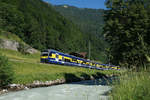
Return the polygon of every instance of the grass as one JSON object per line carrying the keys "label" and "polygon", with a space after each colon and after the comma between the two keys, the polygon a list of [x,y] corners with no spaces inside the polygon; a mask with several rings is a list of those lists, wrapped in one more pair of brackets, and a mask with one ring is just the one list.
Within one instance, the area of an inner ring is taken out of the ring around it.
{"label": "grass", "polygon": [[9,64],[11,64],[14,70],[14,78],[13,83],[24,84],[32,83],[32,82],[36,80],[43,81],[47,81],[59,79],[65,79],[69,81],[70,81],[74,80],[79,79],[82,77],[87,78],[85,79],[90,79],[91,76],[96,76],[101,73],[101,74],[108,75],[121,73],[118,71],[107,71],[93,70],[84,68],[76,67],[64,66],[60,65],[48,64],[41,64],[40,61],[40,54],[39,52],[35,54],[29,54],[25,55],[20,53],[20,52],[4,49],[0,49],[0,51],[1,53],[9,58]]}
{"label": "grass", "polygon": [[10,60],[19,60],[21,62],[26,62],[39,63],[40,62],[40,58],[39,60],[40,56],[40,52],[39,52],[35,54],[29,54],[25,55],[19,52],[11,50],[5,49],[0,49],[0,51],[3,55],[7,56]]}
{"label": "grass", "polygon": [[53,80],[60,79],[65,79],[69,80],[71,79],[66,79],[69,77],[65,75],[69,75],[70,78],[78,79],[83,76],[86,76],[83,78],[89,78],[90,80],[90,76],[94,76],[100,73],[102,74],[106,74],[109,75],[113,73],[117,73],[113,71],[102,71],[89,69],[77,67],[63,66],[59,65],[47,64],[31,63],[23,62],[18,62],[10,61],[10,64],[13,65],[13,68],[15,72],[15,78],[13,82],[14,83],[24,84],[31,83],[36,80],[43,81]]}
{"label": "grass", "polygon": [[120,78],[120,82],[118,84],[117,82],[113,89],[111,96],[112,96],[112,100],[150,100],[150,73],[147,71],[142,71],[138,72],[130,72],[126,74],[121,76]]}
{"label": "grass", "polygon": [[44,81],[50,80],[63,79],[61,78],[65,79],[65,75],[66,73],[71,74],[77,75],[75,76],[78,77],[82,74],[80,73],[88,73],[86,74],[91,75],[99,71],[93,70],[95,71],[92,71],[88,69],[81,68],[75,67],[71,67],[58,65],[40,64],[30,63],[14,62],[10,62],[13,67],[15,71],[15,78],[14,83],[20,83],[22,84],[31,83],[35,80]]}

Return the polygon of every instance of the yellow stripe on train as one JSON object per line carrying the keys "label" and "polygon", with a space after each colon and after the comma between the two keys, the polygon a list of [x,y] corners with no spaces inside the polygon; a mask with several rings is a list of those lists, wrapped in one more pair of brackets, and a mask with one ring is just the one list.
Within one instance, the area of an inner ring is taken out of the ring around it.
{"label": "yellow stripe on train", "polygon": [[39,58],[44,58],[44,59],[49,57],[47,56],[42,56]]}

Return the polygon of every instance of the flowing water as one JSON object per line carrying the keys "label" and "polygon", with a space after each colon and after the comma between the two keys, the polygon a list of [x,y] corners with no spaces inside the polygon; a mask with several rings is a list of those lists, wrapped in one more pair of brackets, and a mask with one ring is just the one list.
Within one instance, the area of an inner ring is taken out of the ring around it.
{"label": "flowing water", "polygon": [[16,92],[12,92],[5,94],[4,94],[0,96],[0,100],[107,100],[110,98],[104,94],[112,89],[111,88],[111,87],[105,84],[105,81],[101,82],[98,80],[94,80],[96,81],[88,81],[76,82],[68,84],[65,84],[53,86],[48,87],[40,88],[33,89],[20,91]]}

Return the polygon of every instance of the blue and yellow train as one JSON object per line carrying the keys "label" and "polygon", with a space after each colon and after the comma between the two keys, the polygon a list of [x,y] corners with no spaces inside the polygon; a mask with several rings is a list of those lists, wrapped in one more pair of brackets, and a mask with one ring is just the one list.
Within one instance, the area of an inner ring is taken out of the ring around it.
{"label": "blue and yellow train", "polygon": [[87,68],[102,70],[117,70],[121,69],[117,66],[105,64],[102,64],[90,61],[90,60],[85,59],[71,55],[59,52],[55,50],[49,49],[43,51],[41,52],[41,56],[40,60],[41,58],[41,63],[45,63],[58,64],[64,65],[75,66]]}

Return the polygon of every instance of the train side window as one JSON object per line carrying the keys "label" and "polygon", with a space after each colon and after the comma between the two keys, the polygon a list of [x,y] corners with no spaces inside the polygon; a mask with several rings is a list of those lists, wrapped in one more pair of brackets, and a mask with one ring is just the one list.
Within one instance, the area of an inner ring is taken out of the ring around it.
{"label": "train side window", "polygon": [[98,67],[101,67],[100,63],[99,65],[98,63]]}
{"label": "train side window", "polygon": [[85,60],[84,62],[83,60],[82,64],[86,64]]}
{"label": "train side window", "polygon": [[72,62],[77,63],[78,63],[77,59],[73,58],[72,57]]}
{"label": "train side window", "polygon": [[96,67],[98,67],[98,64],[95,64]]}
{"label": "train side window", "polygon": [[90,66],[92,66],[92,63],[90,63]]}
{"label": "train side window", "polygon": [[75,63],[79,64],[79,61],[76,59]]}
{"label": "train side window", "polygon": [[65,59],[65,62],[70,62],[70,60],[69,59]]}
{"label": "train side window", "polygon": [[92,63],[93,66],[96,66],[94,65],[96,64]]}
{"label": "train side window", "polygon": [[85,62],[87,63],[85,64],[89,66],[89,62]]}
{"label": "train side window", "polygon": [[78,63],[81,64],[81,60],[77,60]]}
{"label": "train side window", "polygon": [[44,54],[40,55],[42,56],[48,56],[48,54],[46,53]]}
{"label": "train side window", "polygon": [[95,67],[97,65],[94,63],[91,64]]}
{"label": "train side window", "polygon": [[72,61],[76,61],[78,60],[73,58]]}
{"label": "train side window", "polygon": [[56,58],[60,57],[58,56],[60,55],[56,54]]}
{"label": "train side window", "polygon": [[50,58],[52,55],[52,53],[50,53],[49,56]]}

